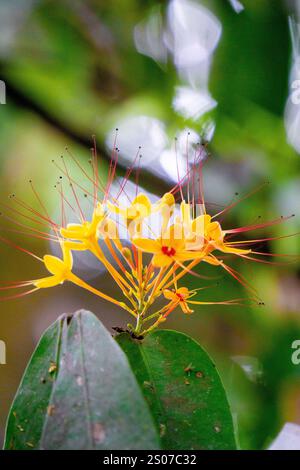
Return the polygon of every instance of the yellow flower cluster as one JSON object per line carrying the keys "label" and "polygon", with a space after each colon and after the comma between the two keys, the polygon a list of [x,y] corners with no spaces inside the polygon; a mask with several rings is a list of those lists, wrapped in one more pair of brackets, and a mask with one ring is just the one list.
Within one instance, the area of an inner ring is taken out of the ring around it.
{"label": "yellow flower cluster", "polygon": [[[274,238],[232,241],[235,235],[281,223],[292,216],[283,217],[264,223],[256,223],[241,227],[224,230],[218,219],[246,198],[261,189],[265,184],[224,208],[214,215],[208,214],[203,194],[202,171],[204,146],[200,146],[194,159],[194,163],[188,167],[183,177],[178,176],[178,184],[153,204],[146,194],[138,192],[137,170],[135,197],[129,198],[126,185],[136,165],[136,159],[126,172],[115,197],[112,188],[118,165],[118,152],[114,149],[105,185],[99,178],[96,145],[95,141],[91,159],[92,177],[70,153],[70,155],[82,172],[86,182],[92,183],[92,191],[88,191],[82,184],[71,177],[63,156],[62,167],[53,162],[66,178],[72,194],[70,203],[61,184],[56,185],[61,198],[61,224],[56,223],[52,219],[30,179],[30,186],[43,212],[36,210],[14,195],[12,199],[18,208],[7,207],[14,214],[39,225],[34,228],[4,214],[7,219],[17,225],[19,233],[58,243],[62,253],[61,258],[47,254],[42,258],[0,236],[1,240],[41,261],[50,274],[43,278],[13,283],[0,289],[31,288],[26,291],[5,299],[20,297],[41,289],[53,287],[68,281],[127,311],[135,320],[135,326],[127,325],[133,334],[144,335],[164,321],[175,308],[180,307],[184,314],[192,314],[193,305],[212,304],[238,305],[242,299],[234,299],[221,302],[204,302],[194,298],[203,287],[191,290],[179,284],[189,274],[201,277],[194,269],[202,262],[223,269],[250,291],[253,300],[259,301],[256,292],[238,272],[224,262],[224,257],[229,254],[249,260],[271,263],[260,258],[264,253],[248,248]],[[77,275],[73,262],[73,252],[91,252],[116,283],[116,295],[111,296],[88,283]],[[86,217],[80,205],[76,190],[83,191],[93,209],[91,217]],[[70,207],[79,218],[79,223],[66,224],[65,206]],[[159,308],[154,305],[159,299],[164,301]],[[128,204],[121,203],[121,195],[127,198]],[[43,225],[50,229],[50,233],[43,230]]]}
{"label": "yellow flower cluster", "polygon": [[[135,334],[144,334],[158,325],[179,305],[185,314],[193,313],[188,304],[197,304],[214,303],[191,300],[198,290],[189,291],[186,287],[177,287],[177,282],[201,262],[206,262],[212,265],[225,267],[223,260],[216,256],[216,252],[230,253],[242,256],[248,255],[251,250],[236,248],[233,243],[226,241],[226,231],[222,230],[220,223],[207,214],[202,203],[203,214],[193,217],[194,207],[183,201],[180,206],[179,214],[175,215],[175,199],[172,193],[167,193],[154,205],[145,194],[139,193],[127,207],[123,207],[116,201],[97,202],[91,220],[84,220],[79,224],[70,224],[59,229],[58,238],[62,252],[62,259],[49,255],[44,256],[43,263],[51,275],[31,282],[38,289],[52,287],[69,281],[119,306],[129,312],[136,320]],[[105,267],[120,289],[124,297],[124,301],[118,300],[89,285],[73,273],[73,262],[72,251],[87,251],[92,253]],[[160,216],[160,233],[155,236],[143,237],[144,228],[151,232],[146,218],[155,213]],[[151,312],[152,305],[161,296],[169,302],[157,312]],[[118,224],[122,224],[126,227],[129,243],[121,243]],[[108,250],[110,257],[105,255],[103,243]],[[237,301],[219,302],[226,305]],[[119,217],[118,223],[113,219],[113,215]],[[154,320],[150,326],[145,326],[150,320]]]}

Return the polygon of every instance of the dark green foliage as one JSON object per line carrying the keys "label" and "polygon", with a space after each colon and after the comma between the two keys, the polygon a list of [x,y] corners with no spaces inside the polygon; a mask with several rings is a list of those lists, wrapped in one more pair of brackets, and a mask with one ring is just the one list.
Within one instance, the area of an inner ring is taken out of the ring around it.
{"label": "dark green foliage", "polygon": [[126,332],[117,337],[117,341],[126,353],[156,420],[162,438],[163,448],[168,449],[236,449],[232,418],[224,389],[214,364],[205,351],[192,339],[185,335],[174,331],[162,330],[148,335],[143,341],[133,340]]}

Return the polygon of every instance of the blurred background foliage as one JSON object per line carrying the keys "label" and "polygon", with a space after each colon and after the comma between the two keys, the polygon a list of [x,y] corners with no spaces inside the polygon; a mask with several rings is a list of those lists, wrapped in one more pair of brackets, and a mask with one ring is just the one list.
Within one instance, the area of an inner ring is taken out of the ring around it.
{"label": "blurred background foliage", "polygon": [[[36,207],[36,202],[27,181],[31,178],[52,214],[58,213],[58,194],[54,187],[60,172],[51,162],[65,152],[66,145],[84,165],[90,157],[91,135],[96,135],[101,156],[101,171],[105,174],[115,127],[119,127],[120,175],[133,158],[138,146],[142,146],[142,175],[139,181],[145,190],[157,195],[174,183],[175,166],[173,138],[177,134],[180,143],[186,139],[187,130],[191,131],[191,142],[204,135],[210,142],[209,148],[212,155],[205,166],[205,186],[207,200],[223,206],[267,180],[269,185],[228,213],[222,225],[227,227],[244,225],[260,219],[270,220],[281,215],[297,214],[291,221],[259,233],[276,237],[297,232],[299,228],[300,174],[298,112],[289,99],[291,74],[297,58],[292,52],[287,16],[299,13],[298,1],[242,0],[243,6],[237,0],[172,0],[116,0],[112,2],[97,0],[2,0],[0,4],[0,78],[6,83],[6,105],[0,105],[0,196],[2,204],[7,204],[9,194],[14,193]],[[215,359],[228,392],[242,448],[263,448],[273,439],[286,421],[300,423],[300,367],[291,363],[291,343],[300,337],[300,275],[298,263],[272,265],[235,261],[233,265],[258,289],[266,306],[225,307],[215,306],[199,308],[189,317],[176,312],[165,326],[189,333],[205,347]],[[71,286],[64,285],[26,298],[1,302],[0,338],[7,344],[7,365],[0,365],[0,437],[3,436],[6,415],[25,366],[43,330],[62,313],[83,307],[97,313],[108,327],[126,325],[127,319],[114,308]],[[0,282],[34,278],[43,273],[36,261],[1,242],[0,253]],[[218,286],[207,290],[203,296],[207,301],[247,296],[244,288],[218,271]],[[3,218],[0,233],[39,254],[49,251],[48,242],[9,232],[10,225]],[[299,237],[284,238],[265,244],[264,249],[280,253],[299,254]],[[113,291],[110,279],[85,260],[83,271],[109,292]],[[204,281],[191,277],[189,284],[193,287]],[[216,276],[215,270],[200,267],[208,275]],[[82,180],[77,168],[71,170]],[[184,151],[179,148],[180,158],[184,159]]]}

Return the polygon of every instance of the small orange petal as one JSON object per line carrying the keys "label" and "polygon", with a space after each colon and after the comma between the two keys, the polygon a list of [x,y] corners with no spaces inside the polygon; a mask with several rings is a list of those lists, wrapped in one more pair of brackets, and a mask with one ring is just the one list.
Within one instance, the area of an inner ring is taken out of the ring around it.
{"label": "small orange petal", "polygon": [[165,298],[169,300],[175,300],[176,298],[176,294],[172,291],[168,289],[165,289],[163,292]]}

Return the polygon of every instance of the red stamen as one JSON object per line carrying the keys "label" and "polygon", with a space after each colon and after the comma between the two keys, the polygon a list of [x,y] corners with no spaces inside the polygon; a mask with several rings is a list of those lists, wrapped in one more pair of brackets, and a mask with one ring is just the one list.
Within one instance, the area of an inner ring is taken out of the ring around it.
{"label": "red stamen", "polygon": [[[53,220],[48,217],[43,216],[42,214],[31,207],[26,203],[14,195],[15,196],[11,196],[16,203],[17,204],[24,209],[40,218],[42,220],[46,222],[47,222],[47,226],[50,227],[57,235],[57,230],[58,226]],[[16,211],[17,212],[16,210],[12,208],[12,210]],[[26,217],[30,219],[28,216]],[[36,222],[39,223],[41,222]]]}
{"label": "red stamen", "polygon": [[0,236],[0,240],[1,240],[5,243],[29,255],[42,262],[44,261],[39,257],[33,253],[28,250],[23,248],[18,245],[17,245],[9,240],[5,239],[4,237]]}
{"label": "red stamen", "polygon": [[75,190],[68,171],[67,166],[63,157],[62,155],[62,159],[66,174],[69,181],[70,186],[75,200],[76,204],[78,208],[81,220],[83,223],[85,220],[85,218],[81,207]]}
{"label": "red stamen", "polygon": [[39,288],[35,288],[28,291],[18,294],[10,296],[2,297],[0,299],[2,301],[12,300],[23,297],[32,293],[38,290],[39,290]]}
{"label": "red stamen", "polygon": [[139,147],[134,159],[133,163],[129,166],[123,178],[122,184],[120,185],[120,189],[115,199],[118,200],[118,199],[124,190],[124,189],[129,178],[135,166],[135,165],[140,153],[141,147]]}
{"label": "red stamen", "polygon": [[241,202],[260,191],[263,188],[270,183],[266,182],[264,182],[264,183],[260,185],[256,188],[248,193],[237,201],[231,204],[221,211],[213,216],[213,218],[215,218],[227,212],[231,209],[236,206]]}
{"label": "red stamen", "polygon": [[58,235],[57,224],[55,224],[53,220],[51,218],[41,198],[35,188],[32,182],[32,180],[29,180],[30,185],[33,192],[35,196],[41,207],[46,215],[47,219],[51,225],[52,228],[57,235]]}
{"label": "red stamen", "polygon": [[161,249],[164,255],[166,255],[170,257],[172,257],[176,254],[176,250],[172,247],[164,246],[162,246]]}
{"label": "red stamen", "polygon": [[182,186],[180,182],[179,167],[178,157],[177,144],[177,138],[175,138],[175,156],[176,160],[177,174],[178,183],[181,199],[182,202],[184,199],[183,197]]}
{"label": "red stamen", "polygon": [[142,155],[139,156],[138,166],[136,171],[135,184],[136,185],[135,196],[139,195],[138,194],[139,186],[139,177],[141,169],[141,161]]}
{"label": "red stamen", "polygon": [[241,233],[262,228],[268,227],[279,224],[294,217],[294,213],[293,215],[284,217],[281,217],[272,221],[267,222],[259,224],[255,224],[242,227],[234,229],[228,230],[224,230],[225,234],[230,234]]}

